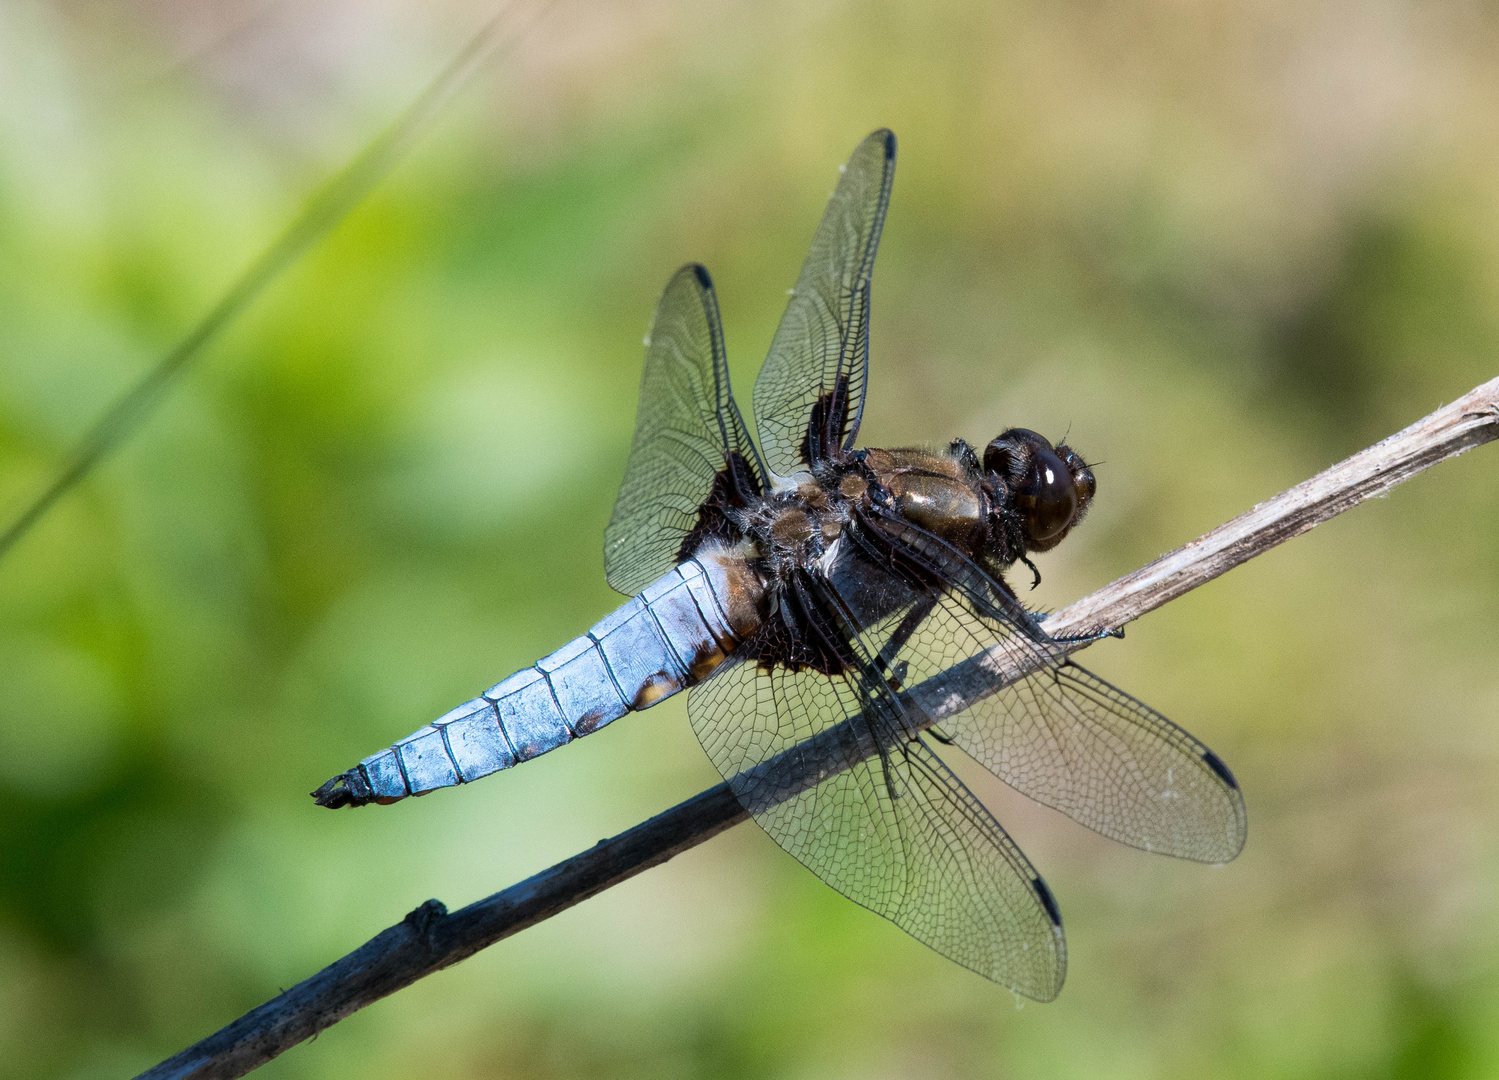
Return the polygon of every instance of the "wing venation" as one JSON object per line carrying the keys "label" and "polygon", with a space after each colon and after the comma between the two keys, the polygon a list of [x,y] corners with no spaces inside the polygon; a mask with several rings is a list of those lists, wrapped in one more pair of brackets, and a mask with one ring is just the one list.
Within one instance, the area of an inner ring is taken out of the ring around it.
{"label": "wing venation", "polygon": [[605,537],[605,570],[610,586],[631,596],[671,568],[707,538],[729,539],[733,531],[725,511],[763,490],[763,466],[731,392],[716,297],[707,270],[692,263],[675,273],[659,302],[647,345],[635,434],[622,484]]}
{"label": "wing venation", "polygon": [[893,181],[896,143],[893,133],[882,129],[871,134],[854,150],[831,197],[754,388],[753,400],[757,429],[768,466],[777,474],[788,475],[840,450],[851,448],[862,416],[868,361],[868,329],[871,275]]}
{"label": "wing venation", "polygon": [[[1049,640],[1008,589],[937,538],[903,521],[887,520],[877,526],[923,573],[905,578],[878,575],[876,565],[860,565],[857,549],[833,581],[861,621],[880,619],[901,629],[879,658],[888,670],[897,671],[916,708],[940,724],[944,735],[1010,786],[1112,839],[1143,849],[1213,864],[1229,861],[1240,852],[1247,836],[1247,817],[1241,792],[1225,764],[1209,748],[1156,711],[1067,658],[1066,651]],[[1003,672],[1026,667],[1034,673],[1006,685]],[[872,580],[883,582],[877,595],[862,584]]]}
{"label": "wing venation", "polygon": [[1055,903],[1035,869],[988,811],[921,739],[909,737],[891,711],[892,697],[865,664],[832,677],[807,666],[797,670],[749,661],[735,663],[689,693],[689,715],[704,749],[759,825],[782,847],[840,893],[883,916],[945,957],[1036,1000],[1051,1000],[1059,992],[1065,973],[1065,944]]}

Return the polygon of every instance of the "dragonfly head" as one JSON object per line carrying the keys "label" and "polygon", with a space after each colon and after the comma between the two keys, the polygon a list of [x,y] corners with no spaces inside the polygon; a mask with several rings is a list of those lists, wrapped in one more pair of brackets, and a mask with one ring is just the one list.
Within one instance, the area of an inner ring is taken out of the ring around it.
{"label": "dragonfly head", "polygon": [[1002,481],[1009,509],[1017,520],[1027,550],[1044,552],[1054,548],[1083,517],[1096,489],[1096,479],[1085,461],[1065,444],[1054,446],[1045,438],[1030,429],[1010,428],[989,443],[983,454],[983,469]]}

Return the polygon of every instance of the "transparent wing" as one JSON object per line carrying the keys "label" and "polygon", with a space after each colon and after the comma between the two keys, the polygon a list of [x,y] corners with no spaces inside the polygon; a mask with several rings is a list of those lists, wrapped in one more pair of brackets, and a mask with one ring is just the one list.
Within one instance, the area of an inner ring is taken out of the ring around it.
{"label": "transparent wing", "polygon": [[763,467],[731,393],[716,297],[706,268],[693,264],[681,268],[670,281],[658,305],[647,348],[635,433],[622,485],[605,536],[605,572],[610,586],[631,596],[686,557],[705,537],[725,535],[731,528],[722,510],[762,490]]}
{"label": "transparent wing", "polygon": [[788,475],[837,450],[852,447],[862,413],[868,362],[868,327],[871,273],[893,179],[896,143],[893,133],[883,129],[868,136],[854,151],[829,202],[754,389],[753,400],[757,428],[767,464],[777,474]]}
{"label": "transparent wing", "polygon": [[[849,565],[834,571],[834,583],[859,618],[879,623],[885,645],[878,662],[920,712],[939,722],[939,730],[998,777],[1026,795],[1111,838],[1139,848],[1208,863],[1224,863],[1240,853],[1248,830],[1243,797],[1227,766],[1210,749],[1157,712],[1066,658],[1003,586],[934,537],[902,522],[882,524],[923,571],[904,578],[883,574],[876,594],[866,582],[890,560],[853,554]],[[1028,664],[1036,673],[1005,686],[999,677],[1013,663]]]}
{"label": "transparent wing", "polygon": [[689,715],[702,744],[741,802],[778,844],[840,893],[888,919],[920,941],[963,966],[1036,1000],[1053,1000],[1065,976],[1065,945],[1055,903],[1040,876],[990,813],[922,742],[902,735],[899,724],[880,717],[850,676],[829,676],[812,669],[763,668],[750,661],[735,664],[689,692]]}

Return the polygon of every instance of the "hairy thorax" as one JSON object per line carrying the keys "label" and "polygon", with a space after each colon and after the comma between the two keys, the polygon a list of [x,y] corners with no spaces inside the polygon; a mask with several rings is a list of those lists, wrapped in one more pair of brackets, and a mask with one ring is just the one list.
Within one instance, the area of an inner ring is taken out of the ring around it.
{"label": "hairy thorax", "polygon": [[986,519],[989,511],[988,501],[973,470],[954,453],[916,449],[868,450],[865,461],[888,492],[896,510],[909,521],[968,554],[977,554],[983,545]]}
{"label": "hairy thorax", "polygon": [[861,515],[877,511],[896,513],[967,554],[980,554],[986,538],[989,501],[974,470],[958,454],[922,449],[871,449],[843,455],[820,465],[815,473],[802,473],[739,513],[737,524],[752,545],[767,586],[786,579],[795,570],[809,568],[834,556],[839,542]]}
{"label": "hairy thorax", "polygon": [[796,482],[757,500],[741,514],[738,524],[753,545],[765,576],[770,580],[783,579],[796,569],[813,566],[832,549],[847,527],[856,504],[809,475],[803,474]]}

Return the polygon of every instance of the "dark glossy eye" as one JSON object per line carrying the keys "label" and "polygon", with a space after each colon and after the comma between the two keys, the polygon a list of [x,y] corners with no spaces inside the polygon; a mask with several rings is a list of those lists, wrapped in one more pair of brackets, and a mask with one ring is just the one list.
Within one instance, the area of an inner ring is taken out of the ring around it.
{"label": "dark glossy eye", "polygon": [[1096,493],[1096,480],[1091,468],[1077,453],[1065,446],[1059,446],[1055,449],[1073,476],[1079,499],[1079,519]]}
{"label": "dark glossy eye", "polygon": [[1051,448],[1033,448],[1030,464],[1024,479],[1016,491],[1015,505],[1021,516],[1026,537],[1033,545],[1043,549],[1069,529],[1078,508],[1078,490],[1071,472],[1061,458]]}
{"label": "dark glossy eye", "polygon": [[1011,428],[1003,432],[988,444],[984,452],[983,463],[984,470],[999,475],[1009,483],[1015,483],[1023,478],[1017,472],[1025,467],[1029,447],[1049,449],[1051,445],[1040,434],[1029,429]]}

